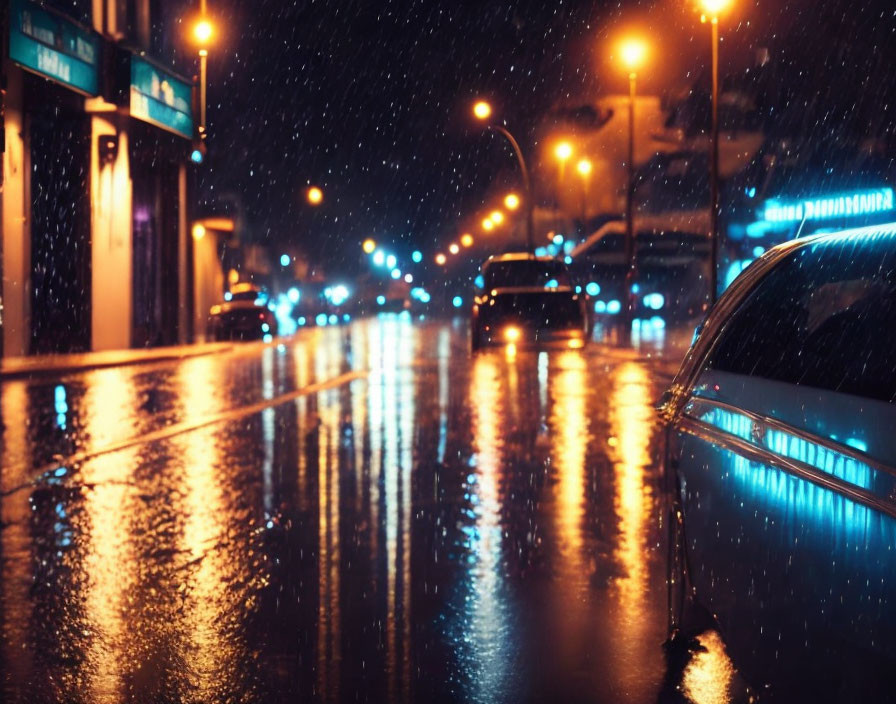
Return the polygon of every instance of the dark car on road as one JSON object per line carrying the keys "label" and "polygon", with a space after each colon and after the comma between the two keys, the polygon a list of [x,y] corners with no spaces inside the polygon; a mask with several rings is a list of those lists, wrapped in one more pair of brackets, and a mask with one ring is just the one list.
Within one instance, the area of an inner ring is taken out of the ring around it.
{"label": "dark car on road", "polygon": [[670,616],[674,634],[688,636],[701,614],[713,615],[734,663],[753,686],[785,701],[893,701],[896,690],[896,224],[790,241],[767,252],[735,280],[711,311],[659,407],[665,428],[666,475],[670,491]]}
{"label": "dark car on road", "polygon": [[480,289],[474,299],[471,322],[472,348],[476,350],[483,346],[494,344],[533,344],[558,343],[573,348],[583,347],[587,334],[587,318],[584,297],[573,284],[568,268],[563,262],[549,257],[538,257],[523,253],[490,257],[481,268]]}
{"label": "dark car on road", "polygon": [[236,341],[271,340],[277,333],[277,321],[273,312],[268,308],[261,290],[250,284],[236,284],[230,292],[230,299],[212,306],[209,315],[209,334],[212,339],[219,341]]}

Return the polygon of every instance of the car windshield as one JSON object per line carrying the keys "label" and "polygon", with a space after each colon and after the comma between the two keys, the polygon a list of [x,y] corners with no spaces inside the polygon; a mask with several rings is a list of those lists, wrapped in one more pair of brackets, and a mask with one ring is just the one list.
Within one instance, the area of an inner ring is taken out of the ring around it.
{"label": "car windshield", "polygon": [[568,269],[562,262],[556,261],[534,260],[509,260],[507,261],[493,261],[486,266],[483,276],[485,289],[512,287],[548,287],[571,286],[571,281]]}

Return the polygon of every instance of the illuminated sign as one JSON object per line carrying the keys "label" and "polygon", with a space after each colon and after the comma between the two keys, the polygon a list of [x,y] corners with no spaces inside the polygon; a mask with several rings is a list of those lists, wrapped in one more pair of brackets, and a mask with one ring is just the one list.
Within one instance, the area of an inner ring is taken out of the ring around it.
{"label": "illuminated sign", "polygon": [[192,97],[192,88],[189,82],[137,55],[131,55],[130,112],[131,116],[173,132],[187,138],[193,138]]}
{"label": "illuminated sign", "polygon": [[92,97],[99,93],[100,38],[96,33],[81,27],[71,20],[51,12],[29,0],[12,0],[10,7],[9,58],[24,68],[51,79]]}
{"label": "illuminated sign", "polygon": [[826,197],[804,199],[791,202],[781,202],[770,200],[766,202],[764,213],[764,221],[776,223],[799,222],[805,220],[817,220],[868,215],[894,211],[894,193],[892,188],[879,188],[876,189]]}

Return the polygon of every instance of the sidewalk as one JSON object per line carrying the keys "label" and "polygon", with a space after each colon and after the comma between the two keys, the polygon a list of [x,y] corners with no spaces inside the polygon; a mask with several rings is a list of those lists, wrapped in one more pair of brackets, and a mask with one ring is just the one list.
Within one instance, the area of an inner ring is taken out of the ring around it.
{"label": "sidewalk", "polygon": [[222,352],[233,348],[233,344],[228,342],[221,343],[206,343],[146,349],[111,350],[107,351],[5,358],[0,361],[0,381],[43,376],[53,376],[108,367],[127,365],[136,365],[179,360]]}

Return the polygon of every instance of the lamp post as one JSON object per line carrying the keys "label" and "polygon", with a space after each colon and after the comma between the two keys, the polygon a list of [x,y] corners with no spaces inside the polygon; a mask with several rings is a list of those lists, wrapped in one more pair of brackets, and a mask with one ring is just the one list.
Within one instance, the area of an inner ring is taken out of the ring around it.
{"label": "lamp post", "polygon": [[200,16],[193,28],[193,36],[199,48],[198,52],[200,61],[200,123],[198,129],[201,139],[205,139],[207,130],[206,113],[207,67],[208,45],[214,33],[214,29],[207,17],[207,9],[206,0],[200,0]]}
{"label": "lamp post", "polygon": [[621,45],[620,52],[622,61],[629,72],[629,127],[627,168],[625,248],[626,272],[624,283],[623,318],[623,341],[626,345],[630,339],[632,322],[634,315],[634,301],[632,292],[636,271],[636,255],[634,225],[634,198],[635,188],[634,165],[635,130],[634,122],[637,70],[643,62],[647,52],[647,46],[642,40],[633,38],[625,40]]}
{"label": "lamp post", "polygon": [[[519,144],[510,132],[500,124],[488,123],[486,128],[500,133],[510,142],[518,162],[522,175],[525,195],[527,248],[530,252],[534,252],[534,202],[529,172]],[[473,113],[476,118],[484,122],[488,120],[492,113],[491,105],[484,101],[478,101],[473,108]]]}
{"label": "lamp post", "polygon": [[579,160],[576,166],[577,171],[582,179],[582,199],[581,218],[583,234],[587,234],[586,231],[587,203],[589,192],[590,178],[593,168],[592,162],[587,157]]}
{"label": "lamp post", "polygon": [[700,20],[704,22],[709,21],[711,25],[712,63],[711,112],[711,126],[710,183],[710,238],[711,242],[710,259],[710,302],[714,303],[717,297],[718,281],[718,248],[719,232],[718,228],[719,212],[719,133],[718,104],[719,98],[718,75],[719,34],[718,19],[719,13],[729,5],[730,0],[701,0],[705,13]]}

